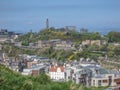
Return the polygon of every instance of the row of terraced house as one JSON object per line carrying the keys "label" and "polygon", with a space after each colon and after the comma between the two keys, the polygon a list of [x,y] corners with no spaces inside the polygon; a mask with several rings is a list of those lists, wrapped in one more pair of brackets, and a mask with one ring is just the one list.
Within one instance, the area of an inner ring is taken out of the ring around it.
{"label": "row of terraced house", "polygon": [[89,87],[90,86],[97,86],[95,87],[102,86],[119,86],[120,84],[120,71],[118,70],[108,70],[103,68],[98,64],[95,62],[91,60],[87,60],[71,61],[66,61],[66,62],[61,64],[60,62],[56,62],[56,60],[51,60],[44,58],[40,58],[32,57],[32,59],[28,59],[27,63],[27,67],[23,69],[22,75],[38,75],[42,73],[46,73],[50,78],[51,80],[56,81],[67,81],[71,80],[75,83],[78,84],[82,84]]}

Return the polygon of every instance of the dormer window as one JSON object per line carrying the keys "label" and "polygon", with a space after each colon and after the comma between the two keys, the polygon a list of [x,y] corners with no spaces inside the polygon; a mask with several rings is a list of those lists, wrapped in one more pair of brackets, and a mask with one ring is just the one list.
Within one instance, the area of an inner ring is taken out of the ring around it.
{"label": "dormer window", "polygon": [[57,68],[57,72],[61,72],[61,69],[59,68]]}

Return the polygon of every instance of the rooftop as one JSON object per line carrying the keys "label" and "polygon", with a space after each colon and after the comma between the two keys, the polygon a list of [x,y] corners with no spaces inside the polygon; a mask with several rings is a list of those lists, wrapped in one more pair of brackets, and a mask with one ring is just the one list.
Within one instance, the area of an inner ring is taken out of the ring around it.
{"label": "rooftop", "polygon": [[61,71],[61,72],[65,72],[64,71],[65,68],[62,66],[53,66],[48,70],[51,72],[57,72],[58,67]]}

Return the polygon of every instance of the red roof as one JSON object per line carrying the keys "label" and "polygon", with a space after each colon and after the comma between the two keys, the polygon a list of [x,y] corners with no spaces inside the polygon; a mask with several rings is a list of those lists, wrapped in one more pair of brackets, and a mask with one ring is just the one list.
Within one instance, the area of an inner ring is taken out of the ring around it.
{"label": "red roof", "polygon": [[61,72],[64,72],[64,67],[62,66],[53,66],[48,70],[51,72],[57,72],[57,69],[60,68]]}

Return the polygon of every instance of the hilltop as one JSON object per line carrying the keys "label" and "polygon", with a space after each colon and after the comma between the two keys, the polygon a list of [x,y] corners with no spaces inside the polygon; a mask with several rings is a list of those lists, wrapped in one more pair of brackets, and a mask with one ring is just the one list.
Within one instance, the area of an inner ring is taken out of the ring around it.
{"label": "hilltop", "polygon": [[37,33],[34,33],[30,32],[26,34],[25,34],[18,38],[19,41],[24,41],[35,42],[39,40],[46,40],[57,39],[66,40],[70,40],[76,42],[76,41],[80,41],[88,39],[94,40],[99,39],[101,39],[101,37],[99,33],[97,32],[93,33],[89,32],[87,33],[83,33],[73,30],[67,31],[60,29],[62,30],[58,30],[56,29],[51,28],[49,29],[44,29]]}

